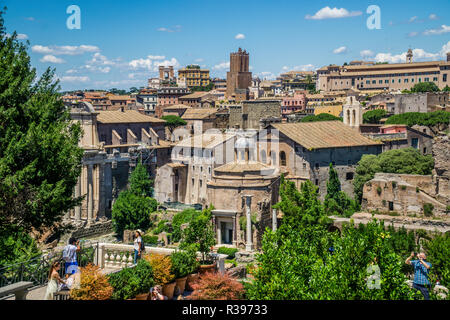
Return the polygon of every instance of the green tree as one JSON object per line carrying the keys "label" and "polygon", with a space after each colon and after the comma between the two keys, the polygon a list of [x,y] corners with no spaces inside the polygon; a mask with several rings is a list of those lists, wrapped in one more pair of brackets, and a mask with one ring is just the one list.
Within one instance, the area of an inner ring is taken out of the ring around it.
{"label": "green tree", "polygon": [[138,164],[130,176],[129,183],[130,181],[130,191],[136,195],[147,196],[152,196],[153,190],[153,182],[150,178],[146,168],[142,163],[138,163]]}
{"label": "green tree", "polygon": [[427,255],[427,260],[432,263],[432,267],[430,270],[430,275],[432,280],[439,280],[442,285],[446,287],[450,287],[450,236],[447,232],[446,234],[435,234],[433,238],[429,241],[425,241],[424,245]]}
{"label": "green tree", "polygon": [[390,173],[409,174],[430,175],[434,166],[434,161],[432,155],[422,155],[417,149],[411,148],[406,148],[404,149],[390,150],[377,155],[363,155],[356,168],[356,175],[353,183],[354,187],[355,198],[360,202],[362,198],[363,187],[366,182],[374,178],[375,173],[379,172]]}
{"label": "green tree", "polygon": [[444,92],[449,92],[450,90],[450,88],[447,84],[446,87],[445,87],[441,90]]}
{"label": "green tree", "polygon": [[363,122],[366,123],[375,124],[379,124],[381,119],[386,116],[386,111],[383,109],[376,109],[374,110],[368,111],[363,114]]}
{"label": "green tree", "polygon": [[214,210],[214,206],[210,206],[210,208],[203,210],[201,214],[197,215],[189,224],[189,225],[183,232],[182,241],[180,244],[180,248],[184,250],[193,247],[198,251],[202,252],[202,259],[205,264],[206,260],[206,256],[210,251],[212,246],[216,245],[215,237],[215,233],[214,228],[212,224],[212,210]]}
{"label": "green tree", "polygon": [[332,121],[336,120],[343,121],[342,118],[326,113],[321,113],[317,115],[309,115],[303,118],[302,118],[301,122],[308,122],[327,121]]}
{"label": "green tree", "polygon": [[194,220],[197,216],[201,214],[201,212],[194,209],[187,209],[180,212],[178,213],[173,217],[172,222],[173,231],[172,234],[172,239],[175,243],[181,240],[182,233],[181,229],[181,225],[187,223],[189,223]]}
{"label": "green tree", "polygon": [[157,201],[149,196],[152,192],[151,181],[145,168],[142,164],[138,164],[134,171],[131,174],[129,180],[129,187],[120,193],[112,208],[112,218],[114,229],[118,235],[122,235],[123,231],[127,229],[135,230],[136,229],[141,229],[146,230],[151,226],[150,215],[152,212],[156,211],[158,205]]}
{"label": "green tree", "polygon": [[441,124],[445,124],[448,125],[450,121],[450,112],[440,110],[438,111],[424,113],[416,112],[411,112],[395,115],[388,118],[385,124],[405,124],[411,127],[414,125],[429,126],[429,127]]}
{"label": "green tree", "polygon": [[166,121],[165,126],[169,128],[170,133],[173,133],[173,130],[178,127],[181,126],[183,126],[187,124],[187,122],[180,117],[175,115],[167,115],[160,118]]}
{"label": "green tree", "polygon": [[438,86],[433,82],[421,82],[416,84],[409,90],[413,93],[420,92],[438,92],[439,90]]}
{"label": "green tree", "polygon": [[341,191],[341,183],[340,183],[337,171],[333,167],[330,162],[329,174],[329,178],[327,182],[327,194],[325,197],[324,205],[326,213],[329,215],[337,215],[349,217],[350,216],[359,209],[357,202],[351,199],[345,192]]}
{"label": "green tree", "polygon": [[301,184],[300,192],[296,187],[294,182],[286,180],[283,175],[281,178],[279,191],[280,201],[272,207],[282,211],[284,215],[283,224],[286,224],[292,228],[298,228],[304,225],[319,224],[327,224],[331,221],[326,215],[323,206],[318,198],[318,187],[314,186],[309,180]]}
{"label": "green tree", "polygon": [[3,16],[5,11],[0,11],[0,182],[0,241],[6,241],[19,230],[26,234],[32,230],[41,231],[48,228],[57,228],[66,212],[78,205],[82,199],[73,197],[73,191],[81,171],[81,162],[84,151],[77,145],[81,135],[80,125],[71,122],[69,112],[60,98],[58,82],[54,80],[54,70],[47,69],[40,78],[36,78],[36,70],[30,66],[30,58],[27,52],[28,45],[18,41],[16,32],[7,37]]}

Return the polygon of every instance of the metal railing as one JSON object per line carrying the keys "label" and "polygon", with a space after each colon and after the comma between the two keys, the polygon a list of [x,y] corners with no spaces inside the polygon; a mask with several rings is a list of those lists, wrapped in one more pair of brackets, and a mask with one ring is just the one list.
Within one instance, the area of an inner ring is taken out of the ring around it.
{"label": "metal railing", "polygon": [[[18,263],[2,267],[0,267],[0,287],[2,287],[19,282],[24,281],[32,282],[34,286],[33,288],[45,285],[48,281],[48,273],[53,262],[58,261],[61,263],[61,267],[59,271],[60,276],[64,278],[64,265],[65,261],[62,258],[62,251],[55,250],[55,251],[49,253],[33,259]],[[77,252],[77,260],[78,266],[83,267],[90,263],[95,263],[98,259],[98,243],[84,242],[79,252]]]}

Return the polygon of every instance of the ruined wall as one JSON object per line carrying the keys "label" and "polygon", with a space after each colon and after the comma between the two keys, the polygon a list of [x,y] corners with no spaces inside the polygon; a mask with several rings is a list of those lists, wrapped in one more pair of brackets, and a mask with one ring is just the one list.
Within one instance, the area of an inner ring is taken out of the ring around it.
{"label": "ruined wall", "polygon": [[439,197],[443,197],[447,198],[447,205],[449,205],[450,191],[450,139],[449,135],[442,135],[435,138],[433,142],[432,152],[435,162],[435,167],[433,171],[434,181],[436,185],[436,192]]}

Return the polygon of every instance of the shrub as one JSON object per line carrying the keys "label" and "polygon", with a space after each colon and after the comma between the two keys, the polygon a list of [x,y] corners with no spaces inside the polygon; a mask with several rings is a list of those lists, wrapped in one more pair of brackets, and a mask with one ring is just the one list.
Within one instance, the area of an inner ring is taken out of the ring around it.
{"label": "shrub", "polygon": [[217,253],[221,254],[225,254],[228,255],[227,259],[234,259],[235,257],[235,253],[239,251],[238,249],[234,248],[220,247],[217,252]]}
{"label": "shrub", "polygon": [[419,187],[416,187],[416,192],[419,193],[420,191]]}
{"label": "shrub", "polygon": [[378,124],[382,118],[386,116],[386,111],[383,109],[376,109],[374,110],[368,111],[363,114],[363,123]]}
{"label": "shrub", "polygon": [[142,238],[144,242],[145,245],[156,245],[158,241],[158,236],[147,235],[143,235],[145,236],[142,236]]}
{"label": "shrub", "polygon": [[427,217],[429,217],[433,215],[433,211],[434,207],[431,203],[424,203],[423,206],[424,215]]}
{"label": "shrub", "polygon": [[198,267],[198,262],[196,256],[196,252],[194,248],[190,248],[185,251],[174,251],[170,257],[171,259],[171,270],[175,277],[176,278],[181,278],[186,276],[194,272]]}
{"label": "shrub", "polygon": [[301,122],[308,122],[327,121],[335,121],[333,120],[343,121],[342,118],[326,113],[321,113],[317,115],[309,115],[303,118],[302,118]]}
{"label": "shrub", "polygon": [[170,282],[174,279],[174,275],[171,270],[172,270],[172,264],[170,256],[165,256],[161,254],[151,254],[146,256],[145,254],[144,259],[149,262],[152,267],[153,273],[153,278],[156,285],[162,285],[166,284]]}
{"label": "shrub", "polygon": [[143,259],[140,259],[135,267],[131,268],[125,268],[118,272],[109,275],[108,280],[114,290],[111,298],[115,300],[121,300],[134,298],[136,295],[149,292],[150,288],[154,285],[152,266],[148,262]]}
{"label": "shrub", "polygon": [[159,222],[157,226],[153,231],[153,234],[158,235],[156,234],[160,234],[162,232],[170,232],[171,227],[171,223],[167,220],[164,220],[164,219],[160,221]]}
{"label": "shrub", "polygon": [[186,209],[181,212],[177,213],[173,218],[172,223],[173,228],[172,237],[173,242],[177,242],[181,240],[181,225],[187,223],[191,222],[192,220],[200,214],[200,212],[194,209]]}
{"label": "shrub", "polygon": [[397,182],[396,181],[392,181],[392,187],[395,188],[396,188],[397,184]]}
{"label": "shrub", "polygon": [[113,292],[113,287],[109,283],[107,277],[101,273],[100,267],[90,264],[85,267],[80,268],[81,276],[80,286],[71,290],[70,295],[71,299],[76,300],[109,300]]}
{"label": "shrub", "polygon": [[192,293],[189,297],[189,299],[194,300],[235,300],[242,299],[244,293],[244,289],[243,285],[234,278],[227,274],[215,273],[207,273],[199,277],[198,281],[191,285],[194,289]]}
{"label": "shrub", "polygon": [[380,186],[378,186],[376,190],[377,194],[380,195],[381,195],[382,190]]}
{"label": "shrub", "polygon": [[402,185],[401,188],[401,190],[404,190],[402,191],[406,190],[407,187],[404,185]]}
{"label": "shrub", "polygon": [[186,249],[192,246],[194,247],[196,251],[200,251],[202,254],[202,263],[206,263],[206,255],[211,251],[211,247],[215,245],[215,234],[214,229],[212,223],[212,210],[214,210],[213,206],[208,207],[210,208],[204,210],[190,222],[189,226],[183,231],[183,238],[180,244],[180,249]]}
{"label": "shrub", "polygon": [[436,234],[434,238],[429,241],[425,241],[424,245],[427,255],[427,260],[432,263],[432,267],[430,270],[430,278],[434,280],[439,280],[442,285],[448,288],[450,287],[450,234]]}

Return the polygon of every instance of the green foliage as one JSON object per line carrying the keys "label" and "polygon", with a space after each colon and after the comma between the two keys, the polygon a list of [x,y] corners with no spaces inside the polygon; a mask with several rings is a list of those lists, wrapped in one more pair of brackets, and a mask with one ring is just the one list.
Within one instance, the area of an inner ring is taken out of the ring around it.
{"label": "green foliage", "polygon": [[177,213],[173,218],[172,223],[173,230],[172,235],[173,242],[177,242],[181,240],[182,231],[181,233],[181,225],[186,223],[190,223],[196,217],[201,214],[201,212],[194,209],[187,209],[181,212]]}
{"label": "green foliage", "polygon": [[146,235],[142,236],[142,238],[145,245],[157,245],[158,241],[158,236]]}
{"label": "green foliage", "polygon": [[182,237],[182,241],[180,244],[180,249],[186,249],[192,246],[194,247],[196,251],[200,251],[202,254],[203,263],[206,259],[206,255],[210,252],[212,246],[216,244],[214,228],[212,224],[212,210],[214,210],[214,206],[210,206],[210,208],[204,210],[191,221],[186,229],[184,229]]}
{"label": "green foliage", "polygon": [[154,182],[150,179],[146,168],[142,163],[138,163],[136,167],[130,176],[129,181],[130,185],[129,190],[136,195],[149,197],[152,196],[153,190],[152,186]]}
{"label": "green foliage", "polygon": [[[239,219],[240,229],[242,230],[246,230],[247,226],[247,219],[246,215],[242,215]],[[253,231],[257,224],[257,214],[255,213],[250,213],[251,221],[251,222],[252,229]]]}
{"label": "green foliage", "polygon": [[336,120],[343,121],[342,118],[326,113],[321,113],[317,115],[309,115],[303,118],[302,118],[301,122],[307,122],[326,121],[332,121]]}
{"label": "green foliage", "polygon": [[200,86],[192,87],[190,88],[191,92],[203,91],[206,92],[213,90],[214,85],[213,82],[211,82],[206,86]]}
{"label": "green foliage", "polygon": [[129,180],[129,187],[120,193],[112,209],[112,219],[114,228],[117,234],[122,235],[123,231],[127,229],[133,230],[138,229],[146,230],[151,226],[150,214],[156,210],[158,205],[157,201],[149,196],[152,192],[152,182],[149,178],[148,173],[143,165],[140,162],[131,174]]}
{"label": "green foliage", "polygon": [[0,237],[0,267],[26,261],[34,258],[39,256],[41,253],[37,247],[36,242],[26,233],[22,231],[18,230],[14,230],[9,233],[7,237]]}
{"label": "green foliage", "polygon": [[446,234],[436,234],[433,239],[429,241],[425,241],[424,245],[427,255],[427,261],[432,262],[432,267],[430,270],[430,278],[435,280],[439,280],[442,285],[448,288],[450,287],[450,236],[447,232]]}
{"label": "green foliage", "polygon": [[[404,262],[400,256],[396,254],[388,242],[390,235],[385,231],[382,223],[370,222],[362,231],[351,225],[344,228],[342,237],[335,233],[329,233],[322,225],[309,226],[296,230],[290,229],[274,232],[267,230],[263,237],[262,246],[262,254],[257,255],[257,267],[253,273],[255,279],[248,289],[247,297],[251,299],[272,300],[313,299],[336,299],[341,300],[385,299],[392,300],[413,298],[415,293],[409,287],[406,282],[407,278],[402,272],[402,266]],[[380,289],[371,289],[368,285],[372,272],[368,269],[375,264],[380,268]],[[334,254],[328,253],[328,249],[331,243],[334,249]]]}
{"label": "green foliage", "polygon": [[[73,191],[81,171],[81,161],[84,151],[77,145],[81,135],[80,125],[71,122],[69,112],[60,98],[58,81],[54,81],[54,70],[45,69],[40,78],[36,78],[36,70],[30,66],[30,58],[27,52],[28,44],[18,41],[16,31],[9,37],[4,26],[4,10],[0,10],[0,243],[6,243],[19,232],[41,231],[61,223],[65,213],[79,204],[82,199],[73,197]],[[0,257],[0,261],[4,260],[12,261],[17,258],[10,256]]]}
{"label": "green foliage", "polygon": [[169,115],[165,116],[162,116],[161,119],[166,121],[165,126],[168,127],[169,131],[172,132],[176,127],[183,126],[187,124],[187,122],[180,117],[175,115]]}
{"label": "green foliage", "polygon": [[359,210],[359,206],[356,201],[350,198],[345,192],[341,191],[341,186],[337,172],[330,162],[329,174],[329,178],[327,182],[327,194],[325,198],[324,204],[325,210],[328,215],[337,215],[341,216],[350,217],[354,213]]}
{"label": "green foliage", "polygon": [[441,90],[444,92],[450,92],[450,88],[447,84],[446,87],[445,87]]}
{"label": "green foliage", "polygon": [[410,92],[414,93],[423,92],[436,92],[440,91],[437,85],[433,82],[422,82],[415,84],[410,90]]}
{"label": "green foliage", "polygon": [[426,112],[428,113],[413,112],[409,112],[401,114],[396,115],[389,117],[385,124],[404,124],[410,127],[414,125],[428,126],[432,126],[442,124],[449,124],[450,120],[450,112],[446,111],[438,110],[440,111]]}
{"label": "green foliage", "polygon": [[272,207],[282,211],[284,215],[282,224],[286,224],[293,228],[297,228],[302,225],[321,224],[327,224],[331,221],[326,215],[325,211],[318,197],[317,192],[318,188],[312,184],[309,180],[301,184],[301,189],[299,192],[297,189],[294,182],[286,180],[282,174],[279,192],[281,200],[275,205]]}
{"label": "green foliage", "polygon": [[364,183],[374,178],[375,173],[379,172],[390,173],[409,174],[430,175],[434,165],[434,161],[431,155],[423,155],[417,150],[413,148],[406,148],[404,149],[390,150],[377,155],[363,155],[356,168],[356,175],[353,183],[354,187],[354,192],[357,199],[361,202]]}
{"label": "green foliage", "polygon": [[184,251],[175,251],[170,255],[172,264],[171,267],[171,271],[175,276],[175,278],[181,278],[186,276],[189,274],[194,273],[197,269],[199,264],[196,257],[196,251],[194,246],[186,248],[188,249]]}
{"label": "green foliage", "polygon": [[150,226],[150,214],[155,211],[157,207],[157,203],[155,199],[148,197],[137,196],[129,190],[125,190],[120,193],[118,198],[114,204],[112,211],[113,226],[117,234],[122,235],[124,230],[148,229]]}
{"label": "green foliage", "polygon": [[110,299],[117,300],[122,300],[134,298],[136,295],[149,292],[154,283],[153,278],[153,271],[150,263],[143,259],[139,259],[137,265],[133,268],[125,268],[118,272],[110,274],[108,277],[108,281],[113,288],[113,293]]}
{"label": "green foliage", "polygon": [[386,116],[386,111],[383,109],[377,109],[369,111],[368,111],[363,114],[363,123],[378,124],[380,123],[380,120]]}
{"label": "green foliage", "polygon": [[227,259],[234,259],[235,257],[236,252],[240,251],[239,250],[235,248],[220,247],[217,251],[217,253],[221,254],[225,254],[228,255]]}
{"label": "green foliage", "polygon": [[159,222],[157,226],[153,231],[153,235],[154,233],[156,235],[161,233],[162,232],[170,232],[172,227],[171,223],[167,220],[164,219],[160,221]]}
{"label": "green foliage", "polygon": [[433,215],[433,211],[434,207],[433,204],[429,203],[424,203],[423,206],[424,215],[427,217],[429,217]]}

